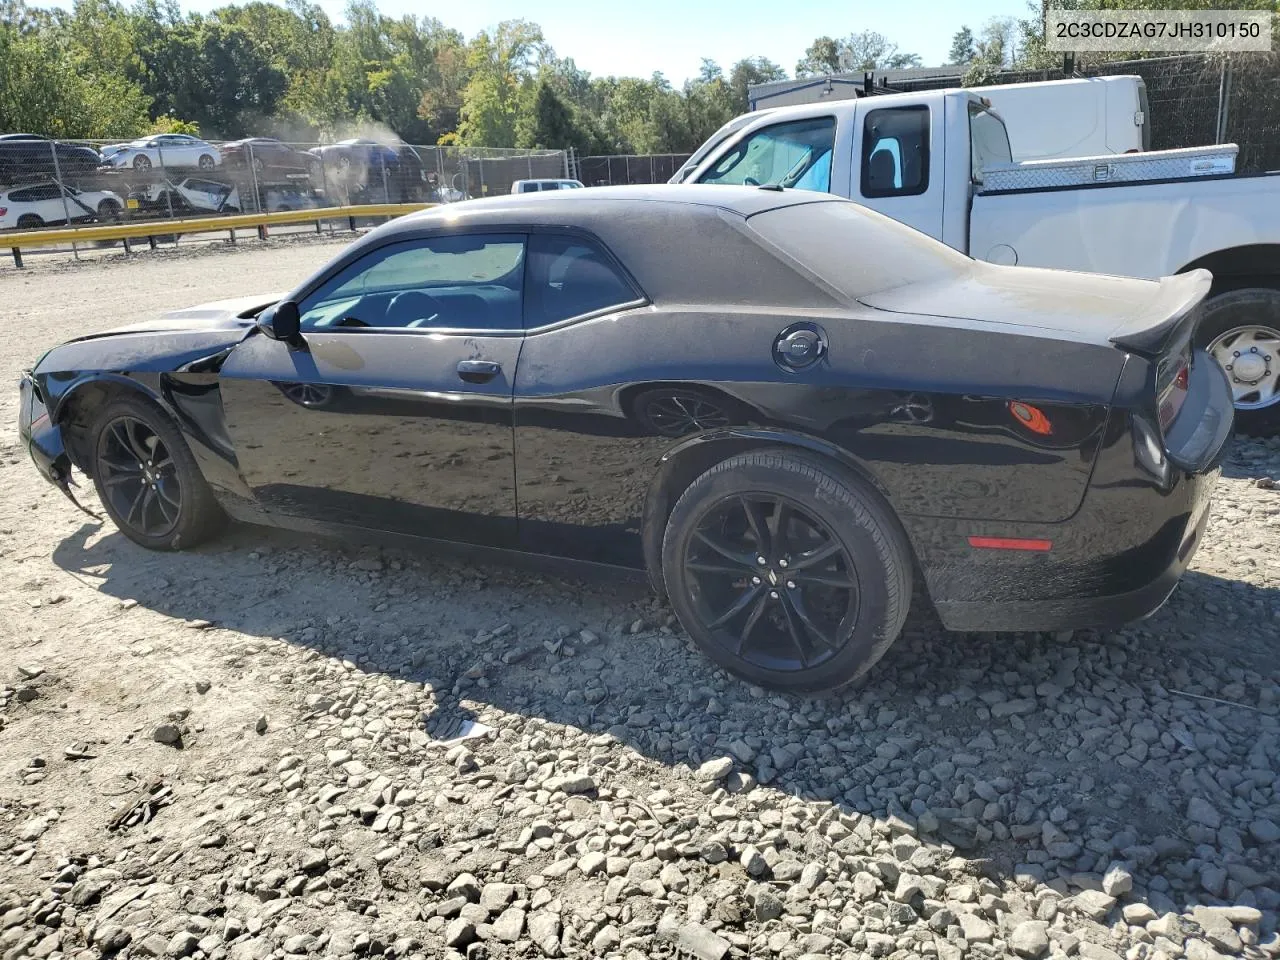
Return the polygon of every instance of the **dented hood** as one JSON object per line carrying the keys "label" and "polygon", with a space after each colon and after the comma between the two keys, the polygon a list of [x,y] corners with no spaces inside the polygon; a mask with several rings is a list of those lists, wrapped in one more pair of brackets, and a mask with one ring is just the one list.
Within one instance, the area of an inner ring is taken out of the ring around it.
{"label": "dented hood", "polygon": [[199,332],[221,330],[241,330],[253,323],[252,317],[260,310],[277,302],[288,294],[276,293],[226,299],[166,312],[154,319],[130,324],[77,338],[70,343],[136,334]]}
{"label": "dented hood", "polygon": [[253,329],[255,312],[280,300],[286,294],[267,294],[224,300],[168,312],[155,319],[132,324],[74,339],[52,349],[40,360],[35,369],[36,373],[111,371],[118,372],[169,371],[237,344]]}
{"label": "dented hood", "polygon": [[860,302],[880,310],[963,321],[976,326],[998,325],[1010,331],[1100,345],[1111,344],[1137,352],[1158,351],[1166,336],[1207,294],[1212,277],[1202,269],[1156,281],[1025,267],[1008,267],[977,263],[972,270],[934,282],[907,285],[861,296]]}

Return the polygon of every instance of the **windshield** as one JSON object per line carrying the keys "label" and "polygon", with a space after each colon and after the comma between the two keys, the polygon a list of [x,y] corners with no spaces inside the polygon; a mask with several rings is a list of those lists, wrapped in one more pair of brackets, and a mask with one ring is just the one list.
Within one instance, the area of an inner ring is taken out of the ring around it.
{"label": "windshield", "polygon": [[680,183],[684,181],[711,151],[715,149],[724,142],[727,137],[758,118],[759,114],[748,113],[735,118],[721,127],[706,140],[675,173],[667,183]]}
{"label": "windshield", "polygon": [[972,178],[975,183],[983,183],[983,170],[990,164],[1011,162],[1011,148],[1006,128],[1003,121],[987,107],[976,101],[969,101],[969,110]]}
{"label": "windshield", "polygon": [[785,206],[752,216],[746,222],[762,237],[851,299],[910,284],[941,281],[956,278],[972,270],[973,260],[922,233],[858,204],[835,200]]}

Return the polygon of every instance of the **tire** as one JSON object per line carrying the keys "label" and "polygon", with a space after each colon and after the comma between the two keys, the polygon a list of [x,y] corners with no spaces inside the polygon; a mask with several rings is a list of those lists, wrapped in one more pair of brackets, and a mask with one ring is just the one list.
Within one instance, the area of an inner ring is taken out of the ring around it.
{"label": "tire", "polygon": [[[1250,365],[1262,367],[1261,379],[1243,383],[1234,367],[1226,372],[1237,395],[1235,412],[1237,429],[1246,434],[1262,435],[1280,433],[1280,290],[1256,287],[1235,290],[1215,296],[1205,304],[1195,336],[1197,345],[1208,350],[1225,366],[1242,353],[1249,355]],[[1256,384],[1256,388],[1247,393],[1240,393]]]}
{"label": "tire", "polygon": [[216,165],[216,161],[213,156],[206,154],[201,154],[198,159],[198,169],[205,171],[210,171],[214,169]]}
{"label": "tire", "polygon": [[37,229],[46,225],[40,216],[33,214],[25,214],[18,217],[16,225],[18,229]]}
{"label": "tire", "polygon": [[106,222],[119,222],[122,214],[122,209],[120,205],[112,200],[104,200],[99,205],[97,209],[97,215],[99,220]]}
{"label": "tire", "polygon": [[658,387],[643,390],[635,395],[627,404],[630,414],[646,433],[675,438],[702,431],[730,426],[735,420],[736,408],[729,399],[719,394],[680,387]]}
{"label": "tire", "polygon": [[152,162],[148,156],[144,154],[139,154],[132,162],[133,168],[138,171],[149,171],[152,167]]}
{"label": "tire", "polygon": [[[90,433],[93,477],[98,496],[110,517],[124,535],[149,550],[172,551],[193,547],[213,536],[225,523],[225,517],[175,424],[157,405],[140,395],[125,395],[109,401],[99,414]],[[148,474],[155,479],[151,492],[146,491]]]}
{"label": "tire", "polygon": [[[678,499],[668,521],[662,547],[662,575],[670,603],[687,632],[704,653],[729,672],[759,686],[792,693],[829,691],[850,685],[867,673],[900,635],[912,598],[912,556],[906,537],[886,503],[835,464],[801,454],[769,450],[744,453],[721,462],[696,479]],[[754,536],[745,504],[751,504],[765,541],[783,541],[776,547]],[[771,529],[785,507],[787,519],[781,532]],[[832,557],[817,563],[810,559],[829,551]],[[817,643],[818,630],[827,635],[829,643]],[[764,565],[750,554],[770,555]],[[740,612],[724,621],[726,612],[737,607]]]}

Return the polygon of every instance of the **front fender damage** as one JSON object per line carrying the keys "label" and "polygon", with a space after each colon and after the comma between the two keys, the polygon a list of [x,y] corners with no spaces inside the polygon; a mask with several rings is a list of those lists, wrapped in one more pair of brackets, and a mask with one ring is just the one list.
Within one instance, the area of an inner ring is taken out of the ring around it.
{"label": "front fender damage", "polygon": [[[41,410],[40,415],[23,426],[28,452],[39,473],[58,488],[78,509],[101,523],[102,517],[80,503],[71,489],[75,484],[72,461],[66,447],[61,428],[51,420],[46,411]],[[36,401],[32,407],[41,406]],[[24,405],[28,399],[24,397]]]}

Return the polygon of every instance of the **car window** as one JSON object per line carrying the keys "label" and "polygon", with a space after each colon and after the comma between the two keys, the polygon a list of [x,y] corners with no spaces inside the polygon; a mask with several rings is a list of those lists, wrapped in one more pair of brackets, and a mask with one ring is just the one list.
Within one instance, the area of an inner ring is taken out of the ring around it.
{"label": "car window", "polygon": [[526,311],[527,326],[533,328],[592,313],[640,300],[639,294],[617,270],[603,251],[590,241],[575,237],[535,234],[529,240],[529,300]]}
{"label": "car window", "polygon": [[60,198],[61,194],[57,185],[53,184],[46,184],[31,188],[27,192],[26,200],[31,201],[42,201]]}
{"label": "car window", "polygon": [[709,170],[699,178],[699,182],[717,184],[770,184],[827,192],[830,185],[830,168],[835,136],[835,120],[831,117],[819,117],[768,126],[749,135],[733,147]]}
{"label": "car window", "polygon": [[395,243],[373,250],[329,279],[300,301],[301,329],[352,328],[411,328],[513,330],[521,328],[525,241],[521,235],[488,235],[433,238]]}
{"label": "car window", "polygon": [[33,189],[29,188],[27,189],[11,191],[8,195],[9,202],[18,203],[30,202],[36,198],[33,195]]}
{"label": "car window", "polygon": [[922,194],[927,190],[929,166],[929,111],[926,105],[872,110],[867,114],[863,129],[861,177],[861,192],[864,197],[879,197]]}

